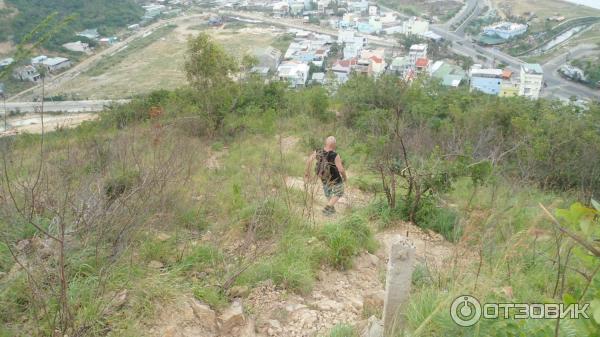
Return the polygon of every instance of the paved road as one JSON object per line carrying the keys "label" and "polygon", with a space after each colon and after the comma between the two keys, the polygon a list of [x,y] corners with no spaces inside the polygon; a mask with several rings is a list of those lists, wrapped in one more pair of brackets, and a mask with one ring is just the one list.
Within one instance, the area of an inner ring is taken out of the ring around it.
{"label": "paved road", "polygon": [[[450,32],[439,26],[431,26],[432,30],[446,39],[452,42],[451,49],[459,54],[472,57],[476,63],[481,61],[476,57],[479,55],[485,56],[489,61],[494,60],[496,64],[501,63],[505,64],[514,71],[519,71],[521,65],[526,63],[520,59],[507,54],[493,47],[482,47],[473,43],[468,39],[456,33]],[[584,100],[600,100],[600,90],[595,90],[580,84],[565,79],[556,74],[556,70],[561,64],[555,65],[561,59],[560,56],[543,65],[545,79],[547,86],[542,92],[542,96],[547,97],[556,97],[566,99],[572,96],[578,97]],[[566,58],[562,55],[562,61]],[[572,57],[579,57],[576,54]]]}
{"label": "paved road", "polygon": [[600,51],[596,45],[590,44],[583,44],[577,46],[569,51],[559,55],[550,60],[543,65],[545,79],[549,89],[546,90],[546,94],[560,97],[564,99],[573,96],[581,96],[581,92],[585,92],[591,98],[600,99],[600,90],[595,90],[578,83],[570,81],[564,78],[558,73],[558,69],[567,62],[567,56],[570,59],[575,59],[591,55],[596,55],[600,54]]}
{"label": "paved road", "polygon": [[[44,104],[44,112],[62,112],[69,113],[92,112],[102,111],[105,107],[114,104],[123,104],[129,102],[129,100],[90,100],[86,101],[68,101],[46,102]],[[6,111],[10,112],[31,113],[38,113],[41,108],[41,102],[6,102]],[[4,106],[0,105],[0,114],[5,114]]]}

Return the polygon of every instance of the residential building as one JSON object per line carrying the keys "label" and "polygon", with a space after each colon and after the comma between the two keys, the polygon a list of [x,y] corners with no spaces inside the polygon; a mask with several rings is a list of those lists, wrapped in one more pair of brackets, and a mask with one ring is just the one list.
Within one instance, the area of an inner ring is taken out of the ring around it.
{"label": "residential building", "polygon": [[506,40],[523,34],[527,31],[528,27],[526,24],[513,23],[509,22],[501,22],[483,28],[483,34],[485,35],[492,36],[496,36]]}
{"label": "residential building", "polygon": [[360,56],[359,62],[368,62],[369,68],[368,75],[377,76],[383,74],[386,68],[386,63],[384,59],[385,54],[385,50],[382,48],[371,50],[365,50],[361,51]]}
{"label": "residential building", "polygon": [[495,95],[499,95],[502,82],[503,78],[502,79],[503,71],[500,69],[484,69],[474,66],[470,72],[470,86],[471,90],[477,90],[488,94]]}
{"label": "residential building", "polygon": [[62,57],[54,57],[52,58],[48,58],[42,61],[41,64],[44,67],[50,72],[55,72],[71,67],[71,63],[69,59]]}
{"label": "residential building", "polygon": [[467,79],[466,73],[461,67],[442,61],[436,61],[430,68],[430,73],[432,77],[441,81],[444,86],[457,87],[464,81]]}
{"label": "residential building", "polygon": [[379,7],[376,5],[369,5],[368,8],[368,15],[371,16],[378,16],[379,14]]}
{"label": "residential building", "polygon": [[520,88],[519,95],[527,97],[533,99],[538,99],[543,86],[543,71],[542,67],[538,64],[522,64],[520,71]]}
{"label": "residential building", "polygon": [[84,43],[80,41],[75,41],[77,42],[73,42],[62,44],[63,48],[67,49],[67,50],[75,52],[88,53],[90,52],[89,44],[88,43]]}
{"label": "residential building", "polygon": [[321,85],[325,84],[325,73],[321,72],[317,72],[312,74],[311,82],[314,84],[321,84]]}
{"label": "residential building", "polygon": [[268,68],[270,67],[256,66],[250,69],[250,73],[252,73],[258,75],[262,77],[268,77],[270,69]]}
{"label": "residential building", "polygon": [[0,60],[0,69],[2,69],[6,67],[12,65],[10,64],[14,63],[14,59],[12,58],[7,58]]}
{"label": "residential building", "polygon": [[396,75],[403,76],[407,71],[411,69],[411,64],[410,59],[406,56],[400,56],[402,57],[397,57],[393,59],[390,65],[389,70],[391,72]]}
{"label": "residential building", "polygon": [[274,17],[284,17],[288,15],[290,10],[290,6],[289,6],[288,2],[282,1],[281,2],[277,2],[272,5],[272,9]]}
{"label": "residential building", "polygon": [[425,20],[416,17],[412,17],[402,23],[403,30],[402,33],[405,34],[423,34],[428,31],[429,31],[429,22]]}
{"label": "residential building", "polygon": [[337,82],[341,84],[345,83],[348,79],[353,69],[357,64],[357,59],[340,60],[336,61],[333,65],[331,69],[335,77]]}
{"label": "residential building", "polygon": [[148,5],[142,6],[145,10],[145,14],[142,18],[146,20],[152,19],[158,16],[167,9],[165,5],[155,4],[152,4]]}
{"label": "residential building", "polygon": [[288,82],[290,87],[295,88],[302,87],[306,85],[308,79],[309,73],[309,65],[306,63],[295,61],[283,61],[279,66],[277,71],[277,75],[279,80]]}
{"label": "residential building", "polygon": [[281,51],[270,46],[266,48],[255,53],[255,55],[258,61],[258,67],[265,67],[271,70],[271,71],[275,71],[279,65],[281,61],[282,55]]}
{"label": "residential building", "polygon": [[38,66],[42,64],[42,62],[49,58],[45,55],[42,55],[35,57],[30,60],[31,65],[36,66]]}
{"label": "residential building", "polygon": [[18,80],[25,81],[36,82],[40,80],[41,76],[37,69],[33,66],[32,65],[28,65],[26,66],[20,67],[16,69],[13,73],[13,77]]}
{"label": "residential building", "polygon": [[427,58],[427,51],[428,47],[427,44],[416,44],[411,46],[408,55],[411,64],[414,66],[418,58]]}
{"label": "residential building", "polygon": [[520,81],[513,79],[513,72],[507,69],[504,69],[502,75],[502,82],[499,95],[501,97],[513,97],[519,95],[520,85]]}
{"label": "residential building", "polygon": [[87,29],[83,31],[76,34],[79,36],[87,38],[91,40],[97,40],[100,38],[100,34],[99,34],[97,29]]}
{"label": "residential building", "polygon": [[427,58],[418,58],[415,63],[415,69],[418,74],[422,74],[425,73],[429,74],[430,60]]}

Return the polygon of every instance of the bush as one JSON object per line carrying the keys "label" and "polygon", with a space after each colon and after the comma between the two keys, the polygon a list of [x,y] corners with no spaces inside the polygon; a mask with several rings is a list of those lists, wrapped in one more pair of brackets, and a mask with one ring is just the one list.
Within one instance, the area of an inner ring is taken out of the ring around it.
{"label": "bush", "polygon": [[358,337],[359,335],[354,329],[353,327],[345,324],[339,324],[335,326],[334,326],[330,332],[328,337]]}
{"label": "bush", "polygon": [[418,226],[424,229],[428,229],[440,234],[447,240],[451,242],[454,242],[460,238],[462,234],[458,226],[459,218],[457,212],[446,208],[438,207],[432,199],[433,198],[422,199],[421,206],[414,216]]}
{"label": "bush", "polygon": [[214,309],[218,309],[226,307],[228,302],[227,297],[220,291],[213,287],[196,287],[193,291],[195,297],[199,300],[207,304]]}
{"label": "bush", "polygon": [[135,185],[139,178],[139,172],[129,170],[125,170],[117,173],[114,177],[107,179],[104,188],[104,192],[109,201],[113,201],[129,190]]}
{"label": "bush", "polygon": [[206,218],[206,211],[202,209],[189,209],[178,214],[176,218],[176,223],[180,226],[190,230],[196,230],[200,232],[204,231],[208,228],[209,224]]}
{"label": "bush", "polygon": [[203,270],[209,267],[215,268],[219,262],[223,259],[223,255],[217,248],[210,246],[198,246],[193,249],[191,253],[182,259],[180,265],[183,270]]}
{"label": "bush", "polygon": [[349,269],[352,265],[352,258],[363,250],[373,252],[377,246],[376,242],[370,230],[366,225],[367,221],[363,218],[356,215],[353,215],[348,218],[343,220],[339,223],[331,223],[327,225],[322,229],[321,236],[325,244],[328,248],[327,255],[327,260],[329,264],[336,268],[343,270]]}
{"label": "bush", "polygon": [[314,281],[316,271],[320,265],[324,255],[323,248],[316,239],[312,238],[304,233],[293,233],[286,236],[281,242],[275,255],[267,258],[251,267],[238,278],[238,284],[254,284],[269,279],[278,285],[299,293],[308,293],[312,288]]}

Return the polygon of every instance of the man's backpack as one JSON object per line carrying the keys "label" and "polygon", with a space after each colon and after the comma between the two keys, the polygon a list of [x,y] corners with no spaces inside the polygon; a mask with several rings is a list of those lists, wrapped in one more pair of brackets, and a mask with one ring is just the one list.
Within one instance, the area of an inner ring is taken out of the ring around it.
{"label": "man's backpack", "polygon": [[324,182],[329,182],[331,179],[331,169],[332,163],[328,159],[330,152],[327,152],[321,149],[316,151],[316,163],[315,172],[318,177]]}

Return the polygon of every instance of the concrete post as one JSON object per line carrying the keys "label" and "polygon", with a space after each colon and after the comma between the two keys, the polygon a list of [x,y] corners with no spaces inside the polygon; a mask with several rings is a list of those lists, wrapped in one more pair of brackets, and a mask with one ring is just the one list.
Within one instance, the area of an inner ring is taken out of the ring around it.
{"label": "concrete post", "polygon": [[402,331],[404,327],[403,316],[406,304],[408,301],[411,285],[415,256],[415,246],[406,238],[399,235],[390,240],[389,255],[389,259],[387,269],[383,319],[385,335],[389,336],[396,331]]}

